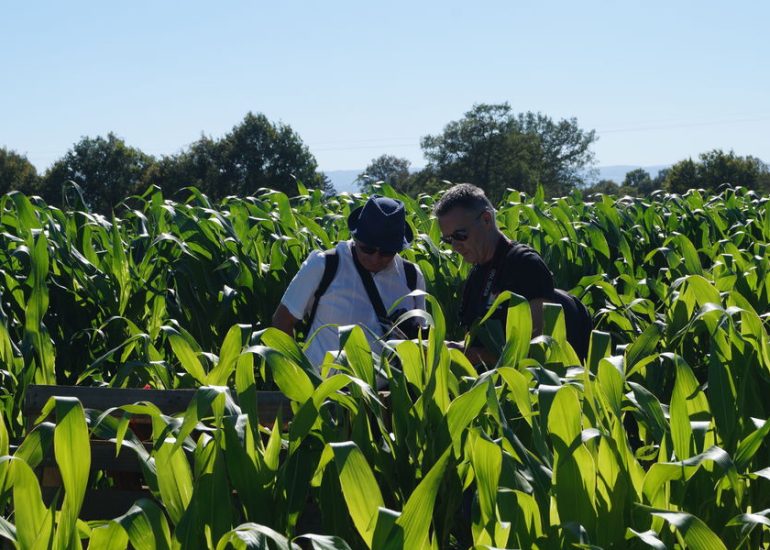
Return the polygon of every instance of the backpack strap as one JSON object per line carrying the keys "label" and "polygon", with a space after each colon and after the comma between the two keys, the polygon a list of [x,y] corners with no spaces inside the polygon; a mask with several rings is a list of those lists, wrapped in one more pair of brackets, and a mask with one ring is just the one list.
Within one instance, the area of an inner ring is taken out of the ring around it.
{"label": "backpack strap", "polygon": [[314,294],[314,301],[308,318],[305,326],[309,331],[315,317],[320,299],[329,287],[336,274],[339,263],[339,258],[335,249],[324,251],[324,271],[320,282]]}
{"label": "backpack strap", "polygon": [[417,281],[417,270],[415,264],[407,260],[403,260],[403,262],[407,287],[412,291],[416,289]]}

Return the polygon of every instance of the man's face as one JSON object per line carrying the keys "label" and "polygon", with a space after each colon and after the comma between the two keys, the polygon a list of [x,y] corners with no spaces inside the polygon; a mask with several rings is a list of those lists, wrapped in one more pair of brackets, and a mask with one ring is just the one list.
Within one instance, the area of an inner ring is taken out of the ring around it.
{"label": "man's face", "polygon": [[484,210],[480,212],[466,209],[462,207],[456,207],[439,217],[438,221],[442,236],[442,241],[451,245],[454,251],[461,255],[464,260],[473,264],[481,263],[482,246],[484,242],[486,222],[491,215],[488,211]]}
{"label": "man's face", "polygon": [[386,268],[394,259],[395,253],[384,252],[376,247],[368,245],[357,240],[356,239],[355,244],[356,255],[363,268],[372,273],[376,273]]}

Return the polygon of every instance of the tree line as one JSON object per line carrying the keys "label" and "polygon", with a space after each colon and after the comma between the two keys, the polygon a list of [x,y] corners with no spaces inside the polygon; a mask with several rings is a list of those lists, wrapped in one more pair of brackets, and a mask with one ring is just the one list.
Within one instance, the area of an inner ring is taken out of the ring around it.
{"label": "tree line", "polygon": [[240,123],[219,140],[203,136],[179,153],[157,158],[128,145],[112,132],[105,137],[84,137],[42,174],[38,174],[35,168],[25,157],[7,149],[0,149],[0,194],[13,190],[42,196],[48,204],[66,207],[76,201],[84,202],[85,206],[97,212],[109,213],[129,196],[142,193],[152,184],[171,194],[184,187],[195,186],[215,201],[229,195],[254,194],[259,188],[268,187],[290,193],[296,193],[296,181],[301,181],[307,188],[320,188],[329,192],[333,190],[329,181],[319,170],[315,158],[296,132],[289,125],[272,123],[262,114],[248,113]]}
{"label": "tree line", "polygon": [[668,168],[662,169],[653,177],[647,170],[640,168],[628,172],[621,183],[610,180],[601,180],[585,189],[585,193],[599,193],[617,195],[648,196],[655,191],[661,190],[680,194],[694,187],[714,191],[725,184],[745,187],[764,194],[770,193],[770,169],[767,164],[752,156],[738,156],[733,151],[725,152],[719,148],[705,153],[700,154],[697,161],[690,158],[678,162]]}
{"label": "tree line", "polygon": [[[483,188],[494,202],[510,188],[532,193],[541,185],[549,197],[563,195],[578,187],[588,193],[646,195],[658,189],[680,193],[694,186],[712,190],[727,182],[770,193],[770,170],[760,159],[717,150],[701,154],[699,160],[685,159],[653,177],[641,168],[628,173],[622,183],[605,180],[594,183],[596,157],[590,147],[598,140],[594,130],[583,130],[574,118],[555,121],[542,113],[515,113],[509,104],[475,104],[462,118],[448,123],[440,134],[423,136],[420,144],[428,165],[413,172],[409,160],[386,154],[373,159],[356,180],[363,191],[370,190],[376,182],[383,181],[406,194],[431,193],[445,187],[445,181],[473,183]],[[130,195],[139,194],[154,184],[170,194],[193,185],[215,201],[229,195],[250,195],[265,186],[294,195],[297,180],[307,187],[333,192],[329,179],[319,171],[316,159],[297,133],[287,124],[270,122],[265,115],[249,113],[221,139],[203,136],[178,153],[157,158],[128,145],[112,132],[103,137],[84,137],[41,175],[23,154],[0,147],[0,195],[15,189],[44,198],[48,204],[64,207],[77,203],[107,215]]]}
{"label": "tree line", "polygon": [[770,193],[770,168],[757,157],[741,156],[717,149],[699,155],[699,160],[685,159],[653,176],[643,168],[628,172],[623,181],[603,180],[594,183],[594,155],[590,148],[597,138],[594,131],[582,131],[574,118],[556,122],[545,115],[530,113],[516,115],[507,103],[498,105],[475,105],[461,120],[450,122],[439,135],[423,137],[421,145],[428,164],[423,170],[411,171],[409,160],[385,154],[372,160],[356,181],[365,188],[378,181],[384,181],[400,191],[411,194],[422,191],[432,192],[441,188],[441,181],[470,182],[482,187],[493,200],[501,198],[508,187],[531,193],[541,184],[548,196],[564,195],[574,188],[581,188],[586,195],[596,193],[619,195],[645,196],[657,190],[680,193],[695,187],[712,191],[724,184],[739,185],[764,193]]}

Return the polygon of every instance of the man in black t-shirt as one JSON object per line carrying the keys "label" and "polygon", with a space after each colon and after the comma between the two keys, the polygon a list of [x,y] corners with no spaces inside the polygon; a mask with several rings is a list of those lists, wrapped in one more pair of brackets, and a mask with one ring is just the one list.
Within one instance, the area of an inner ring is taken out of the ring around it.
{"label": "man in black t-shirt", "polygon": [[[564,310],[568,341],[581,359],[586,359],[592,326],[590,314],[578,299],[554,287],[552,274],[540,255],[527,245],[510,241],[497,227],[493,207],[481,188],[468,184],[459,184],[448,190],[434,207],[442,234],[442,241],[448,244],[468,262],[474,264],[464,287],[460,321],[467,331],[475,321],[483,317],[501,291],[508,290],[520,295],[529,301],[532,317],[532,336],[541,335],[543,328],[543,303],[559,303]],[[496,354],[477,339],[465,353],[474,364],[483,362],[491,366],[497,362]],[[492,317],[504,322],[507,310],[501,307]]]}

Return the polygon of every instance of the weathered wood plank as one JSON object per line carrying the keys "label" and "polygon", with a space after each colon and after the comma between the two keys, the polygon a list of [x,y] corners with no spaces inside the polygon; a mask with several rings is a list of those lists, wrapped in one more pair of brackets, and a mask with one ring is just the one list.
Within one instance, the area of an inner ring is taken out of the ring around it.
{"label": "weathered wood plank", "polygon": [[[127,512],[136,501],[142,498],[154,499],[152,494],[148,489],[128,490],[106,489],[90,489],[86,492],[79,518],[85,521],[113,519]],[[60,489],[56,488],[44,488],[42,494],[44,502],[48,505]]]}
{"label": "weathered wood plank", "polygon": [[[142,401],[152,402],[166,414],[171,415],[184,412],[195,394],[195,389],[160,390],[150,389],[41,385],[31,385],[27,388],[23,413],[26,418],[37,417],[50,397],[55,396],[77,397],[84,407],[103,411],[113,407],[127,405]],[[284,421],[292,417],[290,402],[283,393],[276,391],[257,392],[259,422],[270,425],[274,422],[279,410]]]}

